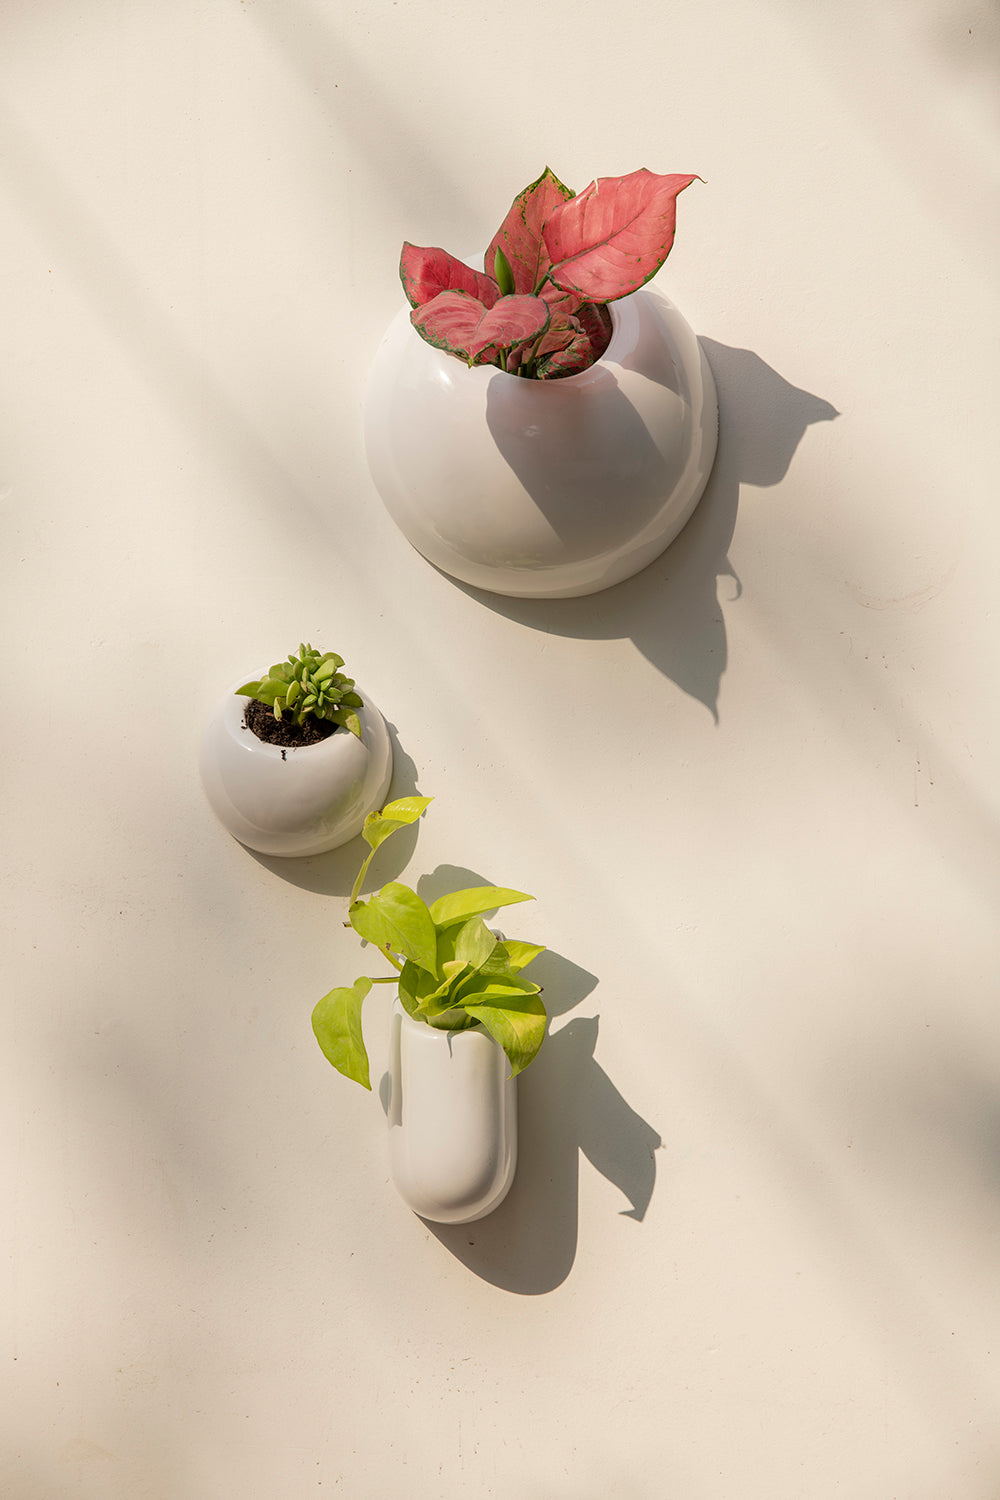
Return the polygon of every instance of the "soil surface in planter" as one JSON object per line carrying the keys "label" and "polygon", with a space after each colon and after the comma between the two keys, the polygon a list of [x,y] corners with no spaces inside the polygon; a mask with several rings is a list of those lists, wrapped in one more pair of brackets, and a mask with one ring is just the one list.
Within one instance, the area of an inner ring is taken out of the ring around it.
{"label": "soil surface in planter", "polygon": [[289,718],[275,719],[273,709],[258,700],[252,699],[247,705],[244,715],[244,723],[260,740],[283,748],[297,748],[317,743],[333,734],[339,727],[330,721],[310,716],[302,727]]}

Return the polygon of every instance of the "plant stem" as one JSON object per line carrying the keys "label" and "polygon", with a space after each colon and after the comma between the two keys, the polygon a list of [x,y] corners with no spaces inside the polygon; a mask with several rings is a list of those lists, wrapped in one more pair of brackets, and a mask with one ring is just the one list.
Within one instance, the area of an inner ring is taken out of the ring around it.
{"label": "plant stem", "polygon": [[362,863],[352,889],[349,904],[349,908],[357,902],[363,880],[366,874],[370,864],[377,850],[372,848]]}

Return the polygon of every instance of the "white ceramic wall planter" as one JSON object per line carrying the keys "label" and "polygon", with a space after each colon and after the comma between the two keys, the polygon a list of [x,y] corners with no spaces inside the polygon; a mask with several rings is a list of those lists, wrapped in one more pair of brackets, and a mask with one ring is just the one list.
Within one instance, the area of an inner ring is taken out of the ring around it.
{"label": "white ceramic wall planter", "polygon": [[510,1065],[502,1050],[481,1027],[458,1032],[438,1030],[409,1018],[397,1000],[393,1010],[390,1046],[388,1120],[391,1176],[401,1196],[415,1213],[434,1222],[467,1223],[492,1213],[506,1195],[515,1175],[517,1152],[517,1079],[510,1077]]}
{"label": "white ceramic wall planter", "polygon": [[592,593],[621,581],[647,566],[677,535],[698,503],[709,477],[716,452],[718,415],[714,382],[707,360],[691,328],[666,297],[649,287],[610,305],[613,337],[601,361],[575,376],[548,382],[522,379],[488,366],[471,368],[429,345],[415,331],[404,308],[391,325],[376,354],[366,404],[366,447],[371,475],[390,513],[413,546],[437,567],[467,584],[514,597],[568,597]]}
{"label": "white ceramic wall planter", "polygon": [[361,686],[357,687],[365,705],[358,711],[362,737],[341,729],[314,745],[285,749],[260,741],[243,721],[248,699],[233,692],[221,699],[206,726],[201,745],[200,769],[205,792],[217,817],[233,836],[250,848],[269,855],[304,856],[327,852],[359,834],[367,814],[384,803],[392,775],[392,745],[382,716]]}

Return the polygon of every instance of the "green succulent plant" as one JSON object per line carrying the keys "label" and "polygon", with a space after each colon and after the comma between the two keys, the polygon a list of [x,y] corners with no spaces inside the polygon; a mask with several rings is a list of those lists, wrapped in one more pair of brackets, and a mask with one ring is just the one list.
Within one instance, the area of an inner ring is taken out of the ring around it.
{"label": "green succulent plant", "polygon": [[360,737],[360,721],[356,710],[363,706],[363,699],[354,691],[355,681],[338,671],[344,664],[343,658],[333,652],[321,653],[308,644],[300,644],[298,653],[289,656],[285,662],[271,666],[263,680],[248,682],[236,690],[237,695],[250,697],[271,707],[276,721],[288,716],[301,727],[310,716],[329,721]]}

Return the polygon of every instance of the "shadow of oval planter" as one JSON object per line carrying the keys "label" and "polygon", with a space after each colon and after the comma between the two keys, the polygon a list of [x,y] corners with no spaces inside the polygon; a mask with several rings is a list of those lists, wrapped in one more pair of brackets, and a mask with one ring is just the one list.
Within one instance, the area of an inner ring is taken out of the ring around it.
{"label": "shadow of oval planter", "polygon": [[485,366],[471,367],[428,344],[414,331],[405,307],[391,324],[376,355],[368,389],[365,436],[370,472],[388,511],[413,546],[435,566],[466,584],[512,597],[571,597],[597,592],[638,573],[665,549],[689,519],[707,484],[717,448],[718,409],[712,372],[695,334],[663,293],[647,287],[609,306],[614,332],[602,359],[576,375],[548,381],[528,380]]}
{"label": "shadow of oval planter", "polygon": [[422,1218],[441,1223],[468,1223],[486,1216],[501,1204],[514,1179],[517,1155],[517,1081],[500,1046],[479,1026],[462,1031],[439,1030],[410,1018],[397,1000],[393,1010],[390,1042],[388,1115],[390,1167],[394,1183],[406,1204]]}
{"label": "shadow of oval planter", "polygon": [[392,747],[385,721],[377,708],[359,687],[364,704],[358,711],[362,736],[340,729],[316,744],[284,749],[260,740],[243,720],[248,698],[236,695],[236,686],[218,704],[204,729],[200,759],[201,778],[209,803],[224,827],[245,846],[264,854],[289,857],[321,854],[344,844],[359,834],[367,814],[383,804],[392,776]]}

